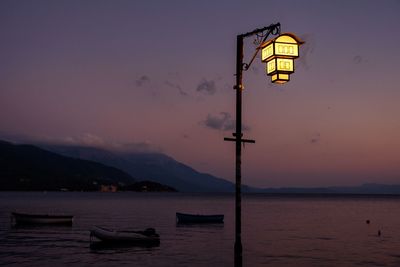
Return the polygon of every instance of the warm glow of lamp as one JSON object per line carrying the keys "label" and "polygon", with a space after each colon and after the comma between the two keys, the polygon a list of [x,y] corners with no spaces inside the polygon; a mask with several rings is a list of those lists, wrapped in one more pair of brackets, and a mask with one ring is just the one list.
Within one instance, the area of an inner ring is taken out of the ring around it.
{"label": "warm glow of lamp", "polygon": [[266,70],[268,75],[272,75],[277,72],[293,73],[294,71],[294,61],[293,59],[279,58],[274,58],[267,62],[266,67],[267,68]]}
{"label": "warm glow of lamp", "polygon": [[299,46],[304,43],[298,37],[293,34],[289,33],[284,33],[275,38],[270,40],[266,42],[261,45],[261,60],[266,63],[266,72],[268,76],[271,76],[271,82],[280,84],[285,83],[290,80],[290,74],[294,72],[294,59],[299,57]]}
{"label": "warm glow of lamp", "polygon": [[289,81],[290,80],[290,76],[291,75],[282,73],[278,73],[271,76],[271,81],[274,83],[279,84],[283,84]]}

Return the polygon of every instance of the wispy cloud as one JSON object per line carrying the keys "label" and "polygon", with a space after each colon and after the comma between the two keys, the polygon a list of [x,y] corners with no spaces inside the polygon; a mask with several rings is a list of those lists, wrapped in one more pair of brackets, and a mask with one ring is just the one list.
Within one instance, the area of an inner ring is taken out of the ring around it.
{"label": "wispy cloud", "polygon": [[147,140],[145,141],[132,142],[128,143],[116,141],[107,140],[101,137],[94,134],[88,133],[78,136],[68,137],[64,139],[64,144],[72,145],[87,146],[108,149],[113,151],[126,153],[137,152],[143,153],[150,152],[160,152],[162,148],[155,146],[152,142]]}
{"label": "wispy cloud", "polygon": [[4,139],[8,141],[18,143],[42,145],[42,144],[51,145],[77,146],[92,147],[104,149],[109,150],[116,152],[127,153],[145,153],[162,152],[162,149],[148,140],[144,141],[132,142],[129,143],[109,140],[101,137],[95,134],[89,133],[85,133],[80,135],[61,137],[39,136],[1,135],[0,131],[0,139]]}
{"label": "wispy cloud", "polygon": [[320,142],[321,136],[321,134],[319,133],[317,133],[313,135],[309,142],[312,144],[316,144]]}
{"label": "wispy cloud", "polygon": [[354,62],[352,63],[359,64],[366,63],[367,61],[365,58],[360,55],[355,55],[357,56],[354,56],[352,60]]}
{"label": "wispy cloud", "polygon": [[[235,128],[235,120],[233,120],[231,115],[227,112],[221,112],[217,115],[208,114],[205,120],[201,122],[205,127],[216,130],[227,131],[233,131]],[[249,126],[243,125],[242,128],[245,131],[250,130]]]}
{"label": "wispy cloud", "polygon": [[311,54],[313,53],[316,47],[316,41],[314,35],[315,34],[304,34],[299,37],[305,42],[300,48],[300,52],[299,63],[303,66],[308,70],[311,66],[310,59]]}
{"label": "wispy cloud", "polygon": [[151,81],[149,77],[150,76],[144,75],[143,75],[136,80],[136,85],[137,87],[141,87],[149,84]]}
{"label": "wispy cloud", "polygon": [[256,75],[258,75],[260,72],[258,67],[253,66],[252,65],[250,69],[252,72],[253,73]]}
{"label": "wispy cloud", "polygon": [[28,144],[40,142],[45,141],[50,141],[55,139],[47,135],[38,135],[14,133],[9,132],[0,130],[0,140],[2,140],[14,143],[21,144]]}
{"label": "wispy cloud", "polygon": [[204,122],[205,126],[212,129],[221,130],[233,130],[235,122],[231,119],[231,115],[229,113],[225,112],[221,112],[218,117],[210,114],[208,114],[206,119]]}
{"label": "wispy cloud", "polygon": [[213,80],[207,80],[203,78],[197,86],[196,91],[199,92],[203,92],[209,95],[211,95],[215,94],[217,90],[215,81]]}
{"label": "wispy cloud", "polygon": [[167,80],[164,81],[164,84],[171,88],[176,89],[176,93],[177,91],[179,95],[184,96],[188,96],[189,94],[182,88],[186,87],[182,85],[184,84],[181,78],[181,76],[179,72],[175,71],[176,72],[170,72],[169,71]]}
{"label": "wispy cloud", "polygon": [[104,147],[108,143],[104,141],[104,139],[94,134],[89,133],[85,133],[77,136],[71,136],[57,137],[45,135],[37,135],[13,134],[15,135],[7,134],[2,134],[0,131],[0,139],[5,139],[15,143],[38,144],[53,144],[72,145],[76,145],[98,147]]}
{"label": "wispy cloud", "polygon": [[163,150],[159,147],[155,146],[152,142],[148,141],[141,141],[143,142],[126,143],[122,143],[115,147],[116,150],[123,152],[136,152],[147,153],[156,152],[160,152]]}
{"label": "wispy cloud", "polygon": [[179,94],[183,96],[187,96],[188,95],[182,88],[179,84],[175,83],[172,82],[167,80],[166,82],[165,80],[165,84],[170,87],[173,88],[177,89]]}
{"label": "wispy cloud", "polygon": [[79,136],[73,136],[67,137],[62,140],[60,140],[64,143],[72,145],[90,146],[93,147],[102,147],[106,146],[106,143],[104,139],[94,134],[88,133],[86,133]]}

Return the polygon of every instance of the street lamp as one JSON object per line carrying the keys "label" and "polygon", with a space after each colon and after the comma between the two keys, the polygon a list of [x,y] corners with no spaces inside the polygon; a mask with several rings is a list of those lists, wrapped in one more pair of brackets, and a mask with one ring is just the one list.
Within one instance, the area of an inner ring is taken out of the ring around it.
{"label": "street lamp", "polygon": [[[242,77],[243,71],[247,71],[256,57],[259,51],[262,50],[262,61],[266,63],[266,69],[267,75],[271,76],[272,83],[283,84],[290,80],[290,76],[294,71],[294,59],[299,56],[299,47],[303,42],[297,37],[290,33],[280,34],[280,23],[275,24],[243,34],[237,36],[237,49],[236,72],[236,84],[234,88],[236,91],[236,130],[233,134],[234,138],[224,138],[225,141],[234,141],[236,149],[235,178],[235,234],[234,257],[235,267],[242,267],[241,218],[241,145],[245,143],[255,143],[256,140],[244,139],[242,131],[242,92],[243,88]],[[257,48],[248,64],[243,62],[243,39],[255,35],[263,39],[261,43]],[[272,40],[266,41],[270,34],[280,35]]]}
{"label": "street lamp", "polygon": [[281,84],[285,83],[290,80],[290,74],[294,72],[294,59],[299,57],[299,46],[304,43],[298,37],[291,33],[284,33],[275,38],[261,44],[261,60],[266,63],[266,71],[267,75],[271,76],[271,81],[274,83]]}

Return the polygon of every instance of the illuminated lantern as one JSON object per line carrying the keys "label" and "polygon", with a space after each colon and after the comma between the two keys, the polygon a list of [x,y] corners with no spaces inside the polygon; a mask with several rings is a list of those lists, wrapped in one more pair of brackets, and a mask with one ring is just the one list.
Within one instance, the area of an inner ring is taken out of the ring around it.
{"label": "illuminated lantern", "polygon": [[289,33],[284,33],[275,38],[263,43],[261,46],[261,60],[266,63],[266,72],[268,76],[271,76],[271,81],[274,83],[281,84],[285,83],[290,80],[290,74],[294,72],[294,59],[299,57],[299,46],[304,43],[298,37],[293,34]]}

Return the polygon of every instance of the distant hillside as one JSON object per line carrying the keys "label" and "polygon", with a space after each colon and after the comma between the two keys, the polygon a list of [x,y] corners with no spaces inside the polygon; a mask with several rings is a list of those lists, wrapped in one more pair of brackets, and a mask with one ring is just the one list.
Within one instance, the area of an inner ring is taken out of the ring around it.
{"label": "distant hillside", "polygon": [[182,192],[234,192],[234,184],[226,180],[207,174],[198,172],[192,168],[175,160],[169,156],[159,153],[122,153],[112,152],[101,149],[91,147],[73,146],[42,145],[42,147],[57,153],[67,156],[99,162],[109,166],[113,166],[126,172],[133,176],[139,180],[147,180],[156,182],[170,186]]}
{"label": "distant hillside", "polygon": [[134,178],[130,175],[113,167],[106,166],[96,162],[63,156],[42,149],[31,145],[15,145],[11,143],[0,141],[0,190],[58,190],[62,189],[73,190],[82,190],[86,191],[97,190],[101,184],[113,184],[126,185],[134,183]]}
{"label": "distant hillside", "polygon": [[[223,179],[207,174],[198,172],[192,168],[175,160],[169,156],[159,153],[119,153],[91,147],[48,145],[39,145],[46,150],[30,145],[16,145],[0,140],[0,190],[59,190],[63,188],[70,190],[98,190],[101,184],[119,184],[119,190],[140,191],[168,191],[195,192],[234,192],[234,184]],[[400,195],[400,185],[394,185],[374,184],[370,183],[359,186],[327,187],[314,187],[259,188],[243,186],[242,192],[278,194],[385,194]]]}
{"label": "distant hillside", "polygon": [[283,194],[381,194],[400,195],[400,185],[391,185],[371,183],[367,183],[359,186],[352,186],[330,187],[325,187],[307,188],[295,187],[277,188],[273,188],[255,189],[254,192],[262,193]]}
{"label": "distant hillside", "polygon": [[119,190],[124,191],[149,192],[150,191],[153,192],[177,192],[177,190],[171,187],[154,182],[148,181],[140,181],[133,184],[121,187]]}

